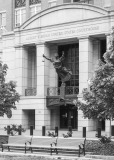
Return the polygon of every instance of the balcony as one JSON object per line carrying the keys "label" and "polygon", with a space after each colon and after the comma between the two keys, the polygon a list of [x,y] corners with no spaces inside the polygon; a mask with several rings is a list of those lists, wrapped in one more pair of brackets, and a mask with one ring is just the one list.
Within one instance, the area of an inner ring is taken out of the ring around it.
{"label": "balcony", "polygon": [[[79,87],[75,86],[68,86],[66,87],[65,88],[65,95],[77,95],[79,92]],[[59,96],[60,94],[60,87],[51,87],[47,88],[47,96]],[[36,96],[36,88],[31,88],[29,89],[25,89],[25,96]]]}
{"label": "balcony", "polygon": [[[79,87],[75,86],[68,86],[66,87],[65,88],[65,95],[77,95],[79,92]],[[47,96],[59,96],[60,94],[60,87],[51,87],[47,88]]]}

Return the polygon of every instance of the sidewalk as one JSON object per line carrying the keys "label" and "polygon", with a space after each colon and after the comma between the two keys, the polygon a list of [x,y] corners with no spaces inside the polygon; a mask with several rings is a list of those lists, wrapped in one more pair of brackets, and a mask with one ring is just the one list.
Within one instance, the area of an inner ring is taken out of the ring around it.
{"label": "sidewalk", "polygon": [[[86,133],[86,137],[89,138],[97,138],[95,137],[96,131],[87,131]],[[80,137],[83,137],[83,135],[82,131],[73,131],[72,137],[78,137],[76,138]],[[42,136],[42,131],[36,130],[34,130],[33,133],[34,136]],[[67,134],[68,131],[64,130],[59,130],[59,136],[62,137],[63,135],[61,134]],[[0,129],[0,135],[5,135],[8,133],[2,129]],[[23,135],[30,135],[30,130],[26,130],[27,131],[21,134]],[[47,135],[48,131],[52,132],[56,132],[53,130],[47,130],[45,134]],[[102,130],[101,135],[105,135],[107,133],[103,131]]]}

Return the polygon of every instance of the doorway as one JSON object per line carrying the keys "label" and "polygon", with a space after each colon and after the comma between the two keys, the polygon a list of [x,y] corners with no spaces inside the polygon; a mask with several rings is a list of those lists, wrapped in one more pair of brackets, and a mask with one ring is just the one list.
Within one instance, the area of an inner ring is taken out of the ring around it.
{"label": "doorway", "polygon": [[72,129],[77,129],[78,125],[78,117],[77,108],[74,109],[72,106],[72,108],[69,106],[61,106],[60,109],[60,128],[63,129],[68,129],[69,126],[72,126]]}
{"label": "doorway", "polygon": [[22,114],[23,112],[22,117],[22,126],[26,129],[30,129],[30,125],[31,127],[32,125],[35,130],[35,110],[22,110]]}

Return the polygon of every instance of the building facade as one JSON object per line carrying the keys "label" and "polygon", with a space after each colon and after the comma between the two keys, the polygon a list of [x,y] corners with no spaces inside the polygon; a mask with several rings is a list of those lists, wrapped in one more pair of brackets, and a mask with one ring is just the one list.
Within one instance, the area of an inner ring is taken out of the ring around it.
{"label": "building facade", "polygon": [[[17,81],[17,90],[21,96],[19,103],[17,103],[17,110],[12,111],[13,115],[11,119],[7,119],[7,117],[0,117],[1,124],[0,129],[9,124],[22,124],[27,130],[32,124],[36,130],[41,130],[42,126],[46,126],[46,129],[54,129],[55,127],[59,127],[59,129],[66,129],[71,125],[73,129],[81,131],[83,126],[89,131],[96,130],[98,124],[97,120],[92,120],[84,119],[82,112],[73,104],[77,99],[82,100],[82,88],[88,88],[88,79],[92,77],[97,60],[101,58],[105,52],[108,44],[108,39],[111,27],[114,26],[114,0],[38,0],[10,0],[6,1],[0,0],[0,55],[4,63],[8,64],[8,73],[6,77],[6,81],[12,80]],[[64,50],[65,56],[64,65],[72,71],[72,76],[70,80],[66,82],[66,87],[61,87],[61,82],[51,62],[43,58],[43,54],[50,58],[54,58],[54,54],[57,53],[61,56]],[[107,132],[109,131],[109,121],[102,121],[100,124],[103,130]],[[65,101],[60,101],[61,95],[64,95]]]}

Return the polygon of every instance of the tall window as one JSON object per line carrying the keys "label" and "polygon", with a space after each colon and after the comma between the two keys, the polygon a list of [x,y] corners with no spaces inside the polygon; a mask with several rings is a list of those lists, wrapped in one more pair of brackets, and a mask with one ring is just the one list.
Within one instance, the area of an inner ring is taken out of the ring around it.
{"label": "tall window", "polygon": [[41,11],[41,0],[29,0],[30,10],[30,17],[31,17]]}
{"label": "tall window", "polygon": [[31,17],[37,13],[41,11],[41,4],[37,5],[31,5],[30,8],[30,17]]}
{"label": "tall window", "polygon": [[26,5],[26,0],[15,0],[15,27],[22,25],[26,20],[26,7],[25,9]]}
{"label": "tall window", "polygon": [[[66,86],[77,86],[78,88],[79,84],[79,44],[68,44],[70,45],[59,46],[58,50],[59,54],[60,57],[62,55],[62,51],[64,51],[65,55],[65,59],[63,63],[65,67],[71,70],[72,72],[72,76],[70,80],[68,81],[66,81]],[[59,78],[59,88],[61,85],[61,81]]]}
{"label": "tall window", "polygon": [[3,28],[1,27],[6,27],[6,12],[1,12],[0,15],[0,27]]}
{"label": "tall window", "polygon": [[24,8],[19,8],[21,9],[16,9],[15,12],[15,25],[16,27],[21,25],[22,24],[26,21],[26,9]]}
{"label": "tall window", "polygon": [[49,0],[48,2],[48,6],[51,7],[56,6],[56,0]]}

